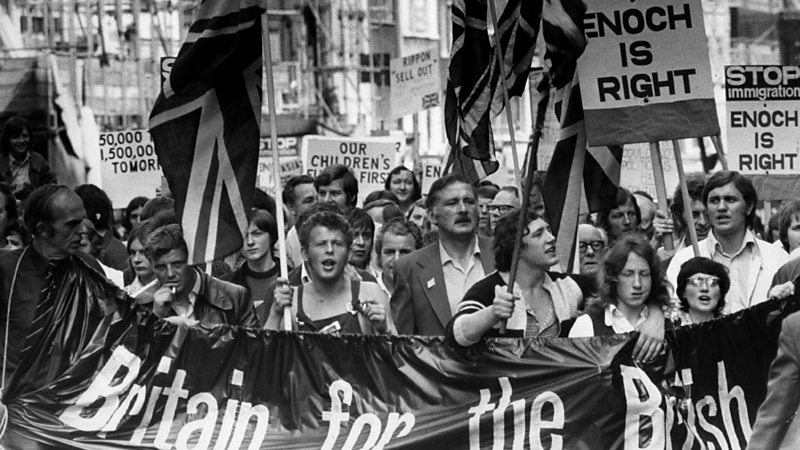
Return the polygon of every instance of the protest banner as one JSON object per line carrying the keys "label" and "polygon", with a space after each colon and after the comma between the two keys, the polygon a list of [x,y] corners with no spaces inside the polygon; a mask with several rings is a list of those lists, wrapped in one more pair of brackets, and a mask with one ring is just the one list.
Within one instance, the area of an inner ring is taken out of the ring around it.
{"label": "protest banner", "polygon": [[800,167],[800,139],[798,133],[800,123],[800,66],[725,66],[726,85],[727,137],[727,146],[730,159],[731,169],[749,175],[795,175]]}
{"label": "protest banner", "polygon": [[594,146],[647,142],[714,135],[719,132],[704,25],[703,7],[700,0],[639,0],[635,4],[627,0],[589,0],[584,18],[585,34],[589,43],[577,63],[589,145]]}
{"label": "protest banner", "polygon": [[302,142],[302,149],[303,171],[315,178],[324,168],[334,164],[342,164],[348,167],[354,174],[359,185],[359,202],[363,200],[370,192],[377,190],[383,190],[387,174],[394,166],[397,154],[403,144],[396,137],[364,137],[354,138],[319,136],[306,136]]}
{"label": "protest banner", "polygon": [[[302,161],[300,157],[300,144],[302,140],[302,136],[298,135],[296,136],[277,136],[279,163],[280,164],[281,184],[284,184],[291,176],[303,174]],[[275,182],[273,174],[272,146],[270,138],[262,136],[260,140],[259,154],[256,184],[257,187],[272,195],[281,194],[275,192]]]}
{"label": "protest banner", "polygon": [[435,180],[441,177],[444,168],[441,157],[435,156],[424,156],[419,158],[421,169],[421,189],[423,193],[429,192],[431,186]]}
{"label": "protest banner", "polygon": [[[666,331],[675,372],[663,373],[660,364],[640,365],[631,361],[636,334],[576,339],[496,339],[463,350],[438,337],[353,335],[272,332],[221,326],[214,329],[178,327],[156,318],[147,308],[122,295],[104,277],[79,260],[77,264],[61,265],[53,275],[57,281],[42,295],[56,295],[59,309],[84,311],[55,322],[34,341],[6,390],[10,436],[61,448],[437,448],[459,449],[518,448],[745,448],[758,407],[765,398],[769,366],[776,352],[782,319],[800,307],[799,297],[769,301],[714,321]],[[110,300],[116,302],[117,314],[104,317],[91,313],[87,295],[94,304]],[[49,352],[53,336],[63,336],[62,352]]]}
{"label": "protest banner", "polygon": [[125,131],[99,133],[100,167],[102,188],[108,195],[115,208],[123,208],[135,197],[139,196],[154,197],[161,184],[162,171],[150,134],[148,130],[131,130]]}
{"label": "protest banner", "polygon": [[440,105],[442,93],[442,89],[438,48],[434,47],[417,53],[391,59],[390,63],[391,83],[391,106],[392,118],[401,118],[406,115],[414,114]]}

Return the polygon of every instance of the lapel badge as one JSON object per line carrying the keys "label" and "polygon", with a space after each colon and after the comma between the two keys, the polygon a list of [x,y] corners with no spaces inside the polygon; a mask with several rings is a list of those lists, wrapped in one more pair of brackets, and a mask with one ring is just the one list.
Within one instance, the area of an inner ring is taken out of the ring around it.
{"label": "lapel badge", "polygon": [[436,283],[434,278],[432,278],[427,281],[427,288],[430,289],[434,287]]}

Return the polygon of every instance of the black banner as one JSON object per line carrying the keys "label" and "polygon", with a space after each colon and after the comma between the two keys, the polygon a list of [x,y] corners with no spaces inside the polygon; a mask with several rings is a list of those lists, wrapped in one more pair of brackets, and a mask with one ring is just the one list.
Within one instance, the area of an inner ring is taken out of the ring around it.
{"label": "black banner", "polygon": [[[208,330],[174,327],[156,319],[148,311],[117,298],[118,311],[94,327],[90,341],[72,341],[69,335],[83,328],[70,319],[54,323],[52,334],[63,336],[63,349],[57,355],[34,345],[5,395],[10,424],[3,441],[5,448],[32,448],[33,441],[60,448],[354,448],[586,448],[665,448],[671,440],[673,448],[701,448],[700,439],[720,448],[744,448],[758,407],[765,394],[767,368],[774,355],[781,318],[797,307],[797,301],[771,302],[709,324],[679,329],[669,335],[676,371],[668,371],[663,384],[658,372],[636,366],[630,359],[635,336],[545,340],[499,339],[465,350],[453,349],[438,338],[369,336],[336,336],[277,332],[222,327]],[[66,279],[95,289],[89,295],[108,296],[111,290],[95,279],[97,275],[79,264]],[[63,296],[65,308],[83,300],[78,294]]]}

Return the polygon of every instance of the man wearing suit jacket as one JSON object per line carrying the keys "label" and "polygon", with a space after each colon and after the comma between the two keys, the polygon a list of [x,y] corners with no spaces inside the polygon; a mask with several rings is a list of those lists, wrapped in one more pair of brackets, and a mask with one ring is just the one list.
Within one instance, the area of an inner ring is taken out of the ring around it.
{"label": "man wearing suit jacket", "polygon": [[780,336],[777,354],[770,367],[766,398],[759,408],[751,437],[747,447],[748,450],[759,449],[800,448],[800,430],[797,422],[796,415],[800,406],[800,313],[793,313],[784,319]]}
{"label": "man wearing suit jacket", "polygon": [[444,335],[445,327],[466,291],[475,283],[494,270],[494,257],[490,240],[477,235],[479,213],[475,188],[459,175],[451,174],[436,180],[431,187],[426,203],[431,222],[438,227],[439,241],[405,256],[398,261],[395,275],[396,287],[391,300],[392,313],[399,333],[417,335]]}

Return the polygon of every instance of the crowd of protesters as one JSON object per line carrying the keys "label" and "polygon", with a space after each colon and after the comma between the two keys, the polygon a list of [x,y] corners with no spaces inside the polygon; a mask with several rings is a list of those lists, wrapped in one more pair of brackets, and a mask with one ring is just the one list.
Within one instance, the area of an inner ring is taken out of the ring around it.
{"label": "crowd of protesters", "polygon": [[[209,269],[188,265],[189,247],[169,197],[136,197],[127,205],[113,205],[103,190],[90,184],[71,188],[60,185],[44,159],[31,151],[31,129],[23,119],[10,119],[2,129],[0,166],[0,319],[6,332],[5,372],[14,372],[27,341],[37,333],[39,296],[51,261],[75,257],[99,271],[139,303],[167,321],[213,326],[223,324],[281,330],[288,314],[291,329],[306,332],[444,336],[455,346],[470,346],[487,337],[581,337],[640,331],[634,357],[645,362],[663,354],[665,328],[709,321],[768,300],[794,295],[794,282],[800,271],[800,201],[786,202],[765,230],[755,215],[759,197],[749,178],[731,170],[686,177],[691,204],[685,204],[678,189],[663,214],[649,194],[620,188],[613,208],[582,217],[577,232],[575,272],[564,273],[565,263],[557,258],[556,240],[546,219],[540,178],[534,178],[528,211],[520,212],[521,194],[516,187],[480,182],[476,187],[455,173],[441,177],[424,193],[414,171],[401,166],[386,174],[385,189],[365,194],[359,207],[359,185],[351,170],[341,165],[328,166],[316,178],[306,175],[292,176],[282,188],[286,230],[278,230],[275,199],[258,190],[240,252],[212,264]],[[513,290],[508,288],[521,213],[524,226]],[[288,278],[280,277],[278,239],[284,233]],[[700,254],[695,255],[684,211],[690,209]],[[669,235],[676,246],[669,251],[663,243]]]}

